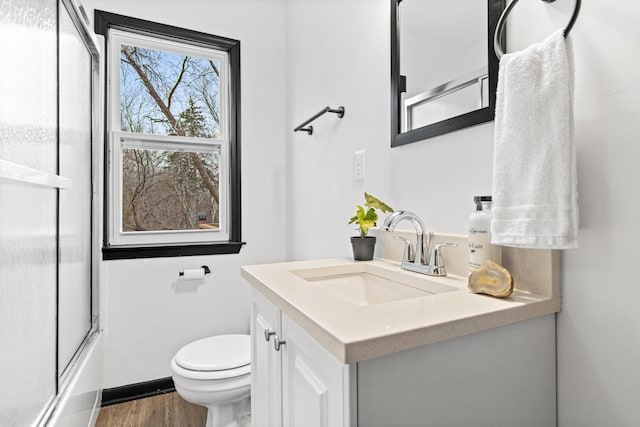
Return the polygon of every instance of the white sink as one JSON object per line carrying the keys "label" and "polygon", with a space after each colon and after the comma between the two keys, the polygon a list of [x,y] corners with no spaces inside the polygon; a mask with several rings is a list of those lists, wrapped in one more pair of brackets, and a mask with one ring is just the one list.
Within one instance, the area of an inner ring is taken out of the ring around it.
{"label": "white sink", "polygon": [[423,297],[436,294],[458,290],[456,287],[450,286],[431,280],[428,276],[420,277],[414,274],[408,274],[404,272],[387,269],[364,263],[356,263],[356,264],[294,270],[290,272],[303,279],[311,286],[339,297],[354,305],[363,306],[386,303],[394,301]]}

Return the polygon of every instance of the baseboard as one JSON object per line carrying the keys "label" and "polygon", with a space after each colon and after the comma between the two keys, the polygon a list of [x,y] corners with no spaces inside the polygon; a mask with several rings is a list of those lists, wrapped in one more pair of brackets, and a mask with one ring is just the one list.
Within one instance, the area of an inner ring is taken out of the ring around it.
{"label": "baseboard", "polygon": [[175,387],[171,377],[164,378],[127,385],[102,390],[102,407],[153,396],[175,391]]}

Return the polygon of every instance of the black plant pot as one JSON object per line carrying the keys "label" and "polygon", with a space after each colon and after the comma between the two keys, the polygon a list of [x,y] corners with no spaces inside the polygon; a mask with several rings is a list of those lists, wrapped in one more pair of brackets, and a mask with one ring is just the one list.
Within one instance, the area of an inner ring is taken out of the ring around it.
{"label": "black plant pot", "polygon": [[354,260],[359,261],[368,261],[373,259],[376,240],[376,237],[371,236],[363,237],[351,237],[351,244],[352,244]]}

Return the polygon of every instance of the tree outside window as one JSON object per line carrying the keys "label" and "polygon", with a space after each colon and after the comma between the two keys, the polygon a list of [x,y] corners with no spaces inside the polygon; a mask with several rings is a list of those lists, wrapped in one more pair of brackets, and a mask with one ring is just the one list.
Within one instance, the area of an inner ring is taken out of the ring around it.
{"label": "tree outside window", "polygon": [[[220,137],[220,61],[170,53],[128,45],[120,45],[120,100],[121,130],[125,132],[215,139]],[[220,219],[219,162],[219,153],[206,153],[131,148],[123,150],[122,202],[122,232],[137,231],[211,229],[218,228]]]}

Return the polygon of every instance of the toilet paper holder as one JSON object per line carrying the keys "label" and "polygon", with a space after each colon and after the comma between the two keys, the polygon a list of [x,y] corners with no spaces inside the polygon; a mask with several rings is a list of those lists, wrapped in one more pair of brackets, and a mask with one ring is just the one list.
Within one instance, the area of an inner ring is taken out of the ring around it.
{"label": "toilet paper holder", "polygon": [[[204,270],[204,274],[210,274],[211,272],[210,268],[206,265],[202,265],[204,266],[199,267]],[[180,271],[179,274],[180,277],[184,276],[185,272],[184,270],[182,271]]]}

